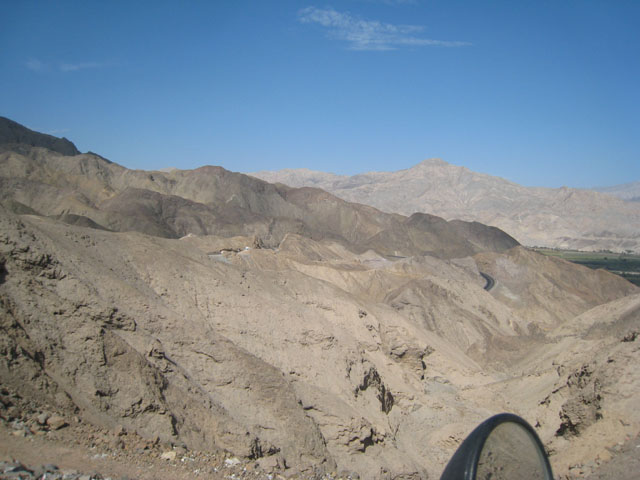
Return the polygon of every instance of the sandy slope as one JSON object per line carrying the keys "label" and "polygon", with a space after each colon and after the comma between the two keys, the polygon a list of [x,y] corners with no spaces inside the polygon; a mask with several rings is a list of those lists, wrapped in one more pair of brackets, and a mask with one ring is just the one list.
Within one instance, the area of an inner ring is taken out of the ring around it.
{"label": "sandy slope", "polygon": [[[640,387],[632,365],[637,364],[637,340],[620,341],[638,330],[637,301],[636,288],[622,280],[517,249],[503,254],[453,260],[424,257],[390,260],[373,252],[353,253],[337,243],[288,235],[277,249],[254,249],[218,254],[225,246],[236,249],[251,240],[191,236],[177,240],[69,226],[39,217],[2,214],[2,362],[0,372],[3,383],[101,426],[122,425],[144,437],[181,443],[194,450],[224,449],[246,458],[276,457],[290,472],[339,471],[359,473],[364,478],[435,478],[459,441],[482,419],[501,410],[516,411],[536,425],[555,454],[551,459],[559,473],[569,473],[570,463],[582,463],[640,429],[630,396]],[[498,283],[487,293],[478,268],[490,271]],[[558,312],[536,321],[530,312]],[[513,282],[513,268],[526,272]]]}

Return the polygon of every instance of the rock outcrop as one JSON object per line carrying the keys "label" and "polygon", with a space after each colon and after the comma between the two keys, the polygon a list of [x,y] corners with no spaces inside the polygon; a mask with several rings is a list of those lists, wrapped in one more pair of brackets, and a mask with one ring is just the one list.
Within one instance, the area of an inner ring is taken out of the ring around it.
{"label": "rock outcrop", "polygon": [[60,138],[31,130],[5,117],[0,117],[0,149],[12,148],[13,150],[22,148],[24,146],[41,147],[65,155],[72,156],[80,153],[72,142],[65,138]]}

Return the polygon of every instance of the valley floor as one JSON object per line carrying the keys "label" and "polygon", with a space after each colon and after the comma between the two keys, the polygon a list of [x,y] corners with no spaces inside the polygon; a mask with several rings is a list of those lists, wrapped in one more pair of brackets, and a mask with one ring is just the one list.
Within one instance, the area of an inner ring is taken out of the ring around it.
{"label": "valley floor", "polygon": [[[29,434],[3,421],[0,425],[0,479],[28,479],[103,480],[178,480],[205,479],[209,480],[238,479],[272,480],[277,479],[301,479],[307,477],[296,475],[285,475],[275,469],[264,469],[257,467],[255,462],[249,462],[232,457],[216,456],[158,445],[144,448],[139,446],[145,442],[135,435],[115,433],[84,424],[76,424],[55,432]],[[330,479],[341,477],[325,476]],[[19,470],[22,476],[15,476]]]}
{"label": "valley floor", "polygon": [[628,253],[600,252],[594,252],[533,247],[532,250],[545,255],[559,258],[594,269],[604,269],[621,276],[635,285],[640,286],[640,255]]}
{"label": "valley floor", "polygon": [[[46,406],[25,399],[3,387],[0,391],[0,479],[46,480],[189,480],[193,479],[220,480],[224,479],[275,480],[284,479],[301,480],[309,478],[287,470],[281,470],[277,464],[261,464],[255,461],[233,457],[223,453],[216,454],[200,452],[147,440],[121,427],[111,430],[94,426],[75,417],[63,416]],[[321,478],[328,480],[337,480],[342,477],[330,474]],[[45,419],[57,418],[57,424]]]}
{"label": "valley floor", "polygon": [[[253,462],[240,461],[234,457],[217,456],[159,445],[151,445],[135,435],[124,432],[114,432],[79,423],[75,423],[53,432],[36,431],[27,433],[19,421],[10,423],[3,419],[0,423],[0,479],[34,479],[95,480],[157,480],[170,479],[181,480],[200,479],[215,480],[230,479],[265,480],[302,479],[306,477],[272,468],[262,468]],[[615,446],[613,459],[606,463],[581,466],[572,469],[571,475],[557,478],[583,478],[587,480],[634,480],[640,470],[640,436]],[[325,475],[324,479],[338,480],[344,478],[336,475]],[[343,477],[347,480],[353,477]]]}

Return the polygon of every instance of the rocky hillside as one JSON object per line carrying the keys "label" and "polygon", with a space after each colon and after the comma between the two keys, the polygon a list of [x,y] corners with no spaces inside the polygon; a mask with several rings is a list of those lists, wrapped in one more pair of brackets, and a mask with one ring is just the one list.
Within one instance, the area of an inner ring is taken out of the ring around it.
{"label": "rocky hillside", "polygon": [[[92,155],[65,156],[40,147],[24,146],[3,151],[0,221],[0,447],[8,429],[46,449],[48,440],[64,439],[64,424],[84,437],[118,446],[118,459],[102,465],[134,477],[145,470],[136,462],[146,458],[225,469],[230,459],[229,473],[254,477],[409,479],[437,478],[458,444],[481,420],[501,411],[516,412],[533,424],[551,453],[551,463],[560,478],[578,478],[609,465],[618,445],[640,433],[640,415],[634,402],[640,389],[640,289],[617,276],[532,253],[495,228],[419,214],[406,217],[348,203],[318,189],[283,187],[213,167],[168,173],[131,171]],[[216,469],[208,478],[223,478]],[[16,459],[30,465],[34,458]]]}
{"label": "rocky hillside", "polygon": [[[554,465],[560,472],[570,469],[565,459],[581,463],[580,449],[601,452],[640,428],[640,421],[631,400],[640,383],[636,369],[639,299],[636,288],[617,277],[521,250],[451,260],[420,256],[392,261],[371,252],[357,255],[337,243],[288,234],[277,249],[243,249],[252,239],[199,236],[173,239],[79,227],[32,215],[19,217],[2,212],[2,319],[0,376],[3,383],[27,398],[38,398],[86,421],[112,430],[119,424],[145,438],[200,451],[226,451],[246,459],[273,458],[290,472],[356,472],[364,478],[378,478],[382,470],[416,479],[436,476],[457,444],[478,421],[500,410],[516,411],[538,425],[545,441],[558,452]],[[497,285],[488,293],[477,268],[492,272]],[[597,402],[583,392],[595,381],[599,386]],[[586,367],[588,386],[573,386]]]}
{"label": "rocky hillside", "polygon": [[61,138],[33,131],[7,118],[0,116],[0,145],[11,145],[13,149],[18,149],[22,146],[29,146],[42,147],[54,152],[66,155],[76,155],[80,153],[72,142],[65,138]]}
{"label": "rocky hillside", "polygon": [[562,188],[557,189],[524,187],[500,178],[473,172],[463,167],[454,166],[438,159],[431,159],[405,170],[393,172],[373,172],[347,177],[302,169],[273,172],[259,172],[252,175],[270,182],[280,182],[293,187],[310,186],[321,188],[349,201],[371,205],[384,211],[410,215],[416,212],[430,213],[449,220],[456,219],[479,222],[497,227],[508,233],[525,245],[590,250],[633,251],[640,252],[640,204],[589,190]]}
{"label": "rocky hillside", "polygon": [[65,222],[114,231],[134,231],[167,238],[178,238],[190,234],[201,235],[214,234],[220,236],[253,235],[261,246],[276,247],[287,233],[295,233],[315,239],[333,239],[358,252],[372,248],[381,254],[397,256],[427,254],[443,257],[464,256],[486,250],[502,251],[518,244],[515,240],[500,230],[476,223],[451,222],[429,215],[415,215],[409,218],[385,213],[364,205],[349,203],[321,190],[310,188],[294,188],[272,184],[241,174],[210,166],[188,171],[150,172],[129,170],[93,154],[64,156],[43,148],[22,145],[17,149],[8,144],[0,152],[0,202],[13,212],[52,216]]}

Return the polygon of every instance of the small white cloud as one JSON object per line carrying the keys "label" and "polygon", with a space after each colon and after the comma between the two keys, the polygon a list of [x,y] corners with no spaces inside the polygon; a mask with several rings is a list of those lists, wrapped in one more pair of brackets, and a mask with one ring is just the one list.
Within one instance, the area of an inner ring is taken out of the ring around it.
{"label": "small white cloud", "polygon": [[389,24],[373,20],[366,20],[355,17],[347,13],[342,13],[330,8],[326,9],[321,9],[314,7],[308,7],[298,11],[298,18],[301,23],[314,23],[326,28],[330,36],[337,39],[347,41],[351,50],[372,50],[376,51],[393,50],[403,46],[426,46],[455,47],[470,46],[469,42],[436,40],[424,38],[418,35],[425,29],[421,26]]}
{"label": "small white cloud", "polygon": [[44,62],[36,58],[32,58],[25,62],[26,68],[35,72],[48,72],[52,70],[56,70],[62,72],[73,72],[90,69],[106,68],[112,64],[101,62],[83,62],[79,63],[59,62],[57,64],[54,62]]}
{"label": "small white cloud", "polygon": [[44,63],[37,59],[32,58],[25,62],[25,66],[30,70],[31,70],[35,72],[39,72],[43,71],[46,67]]}
{"label": "small white cloud", "polygon": [[97,62],[85,62],[83,63],[61,63],[59,66],[59,70],[63,72],[70,72],[89,69],[101,68],[105,66],[105,64]]}
{"label": "small white cloud", "polygon": [[418,3],[418,0],[355,0],[364,3],[369,3],[389,5],[389,6],[414,5]]}
{"label": "small white cloud", "polygon": [[386,4],[389,5],[395,5],[416,4],[418,0],[367,0],[373,2]]}

